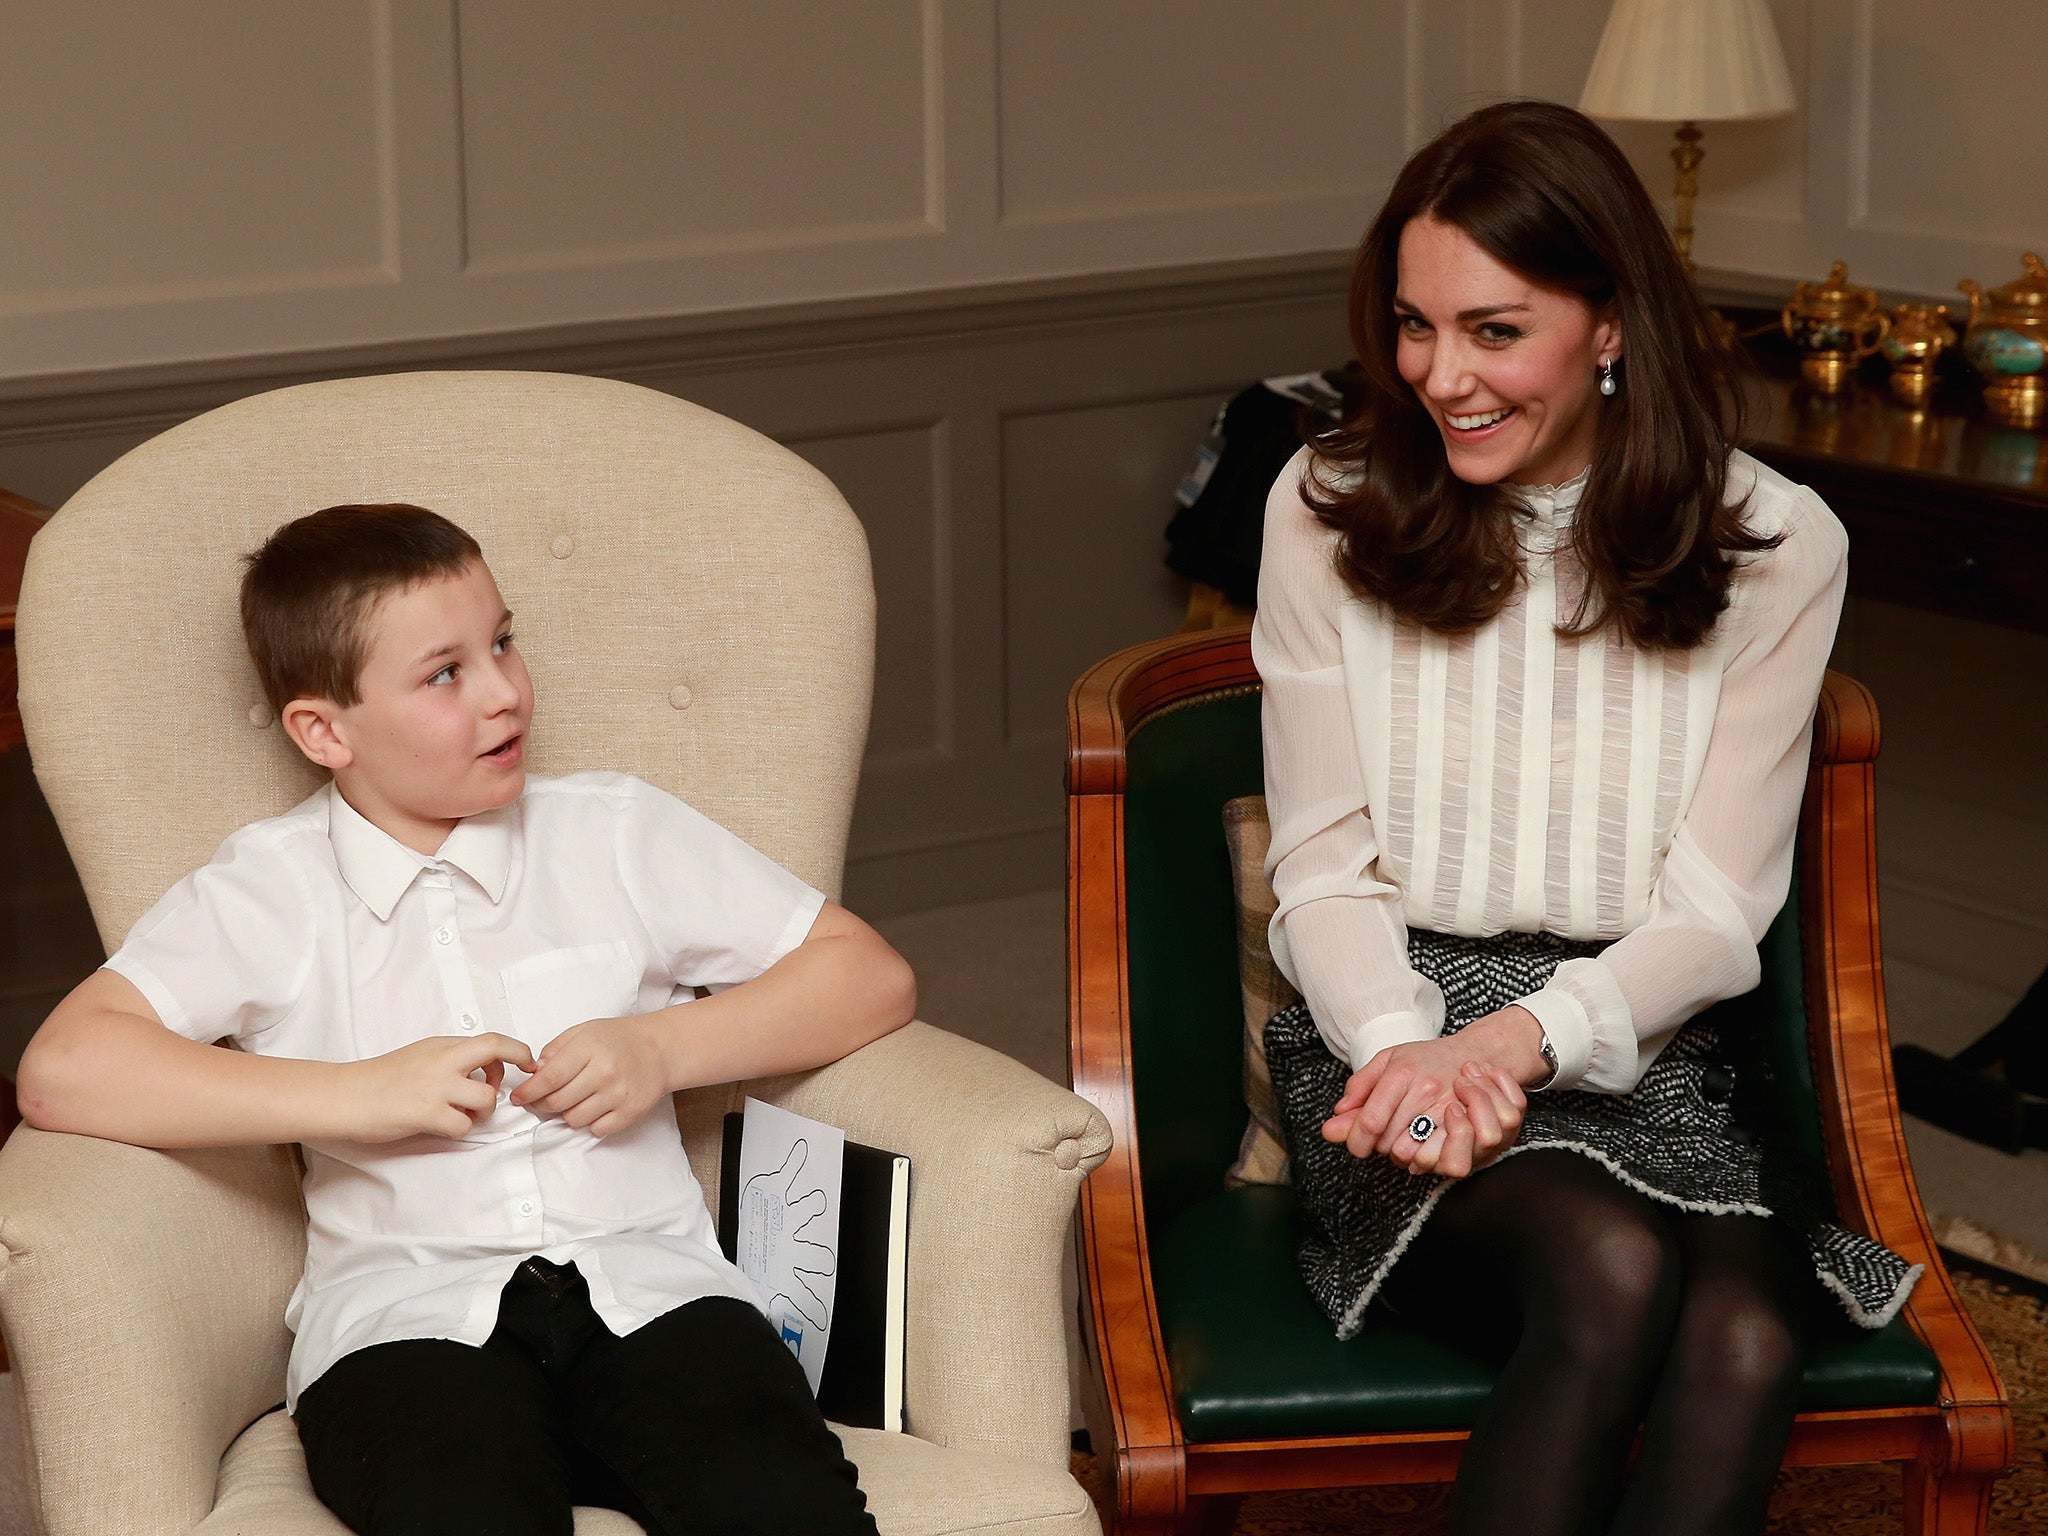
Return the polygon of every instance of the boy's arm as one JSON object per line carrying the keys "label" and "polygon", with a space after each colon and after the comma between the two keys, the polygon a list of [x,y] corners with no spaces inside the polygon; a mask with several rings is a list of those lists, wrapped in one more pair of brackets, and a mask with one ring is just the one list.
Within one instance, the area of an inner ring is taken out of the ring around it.
{"label": "boy's arm", "polygon": [[507,1060],[527,1070],[534,1064],[522,1043],[502,1035],[427,1038],[385,1055],[354,1063],[330,1063],[260,1055],[202,1045],[167,1028],[137,986],[116,972],[101,968],[61,1001],[30,1043],[20,1063],[18,1091],[23,1118],[36,1127],[164,1148],[326,1140],[383,1142],[423,1133],[459,1138],[493,1109]]}
{"label": "boy's arm", "polygon": [[539,1071],[514,1091],[512,1101],[605,1135],[637,1122],[662,1096],[682,1089],[806,1070],[833,1062],[910,1021],[916,1006],[916,982],[909,966],[865,921],[828,900],[802,943],[760,975],[707,997],[630,1018],[593,1020],[565,1031],[541,1050]]}
{"label": "boy's arm", "polygon": [[805,1070],[833,1062],[910,1021],[916,1009],[916,981],[909,965],[869,924],[836,903],[826,901],[805,939],[788,955],[754,979],[654,1016],[667,1020],[671,1091]]}

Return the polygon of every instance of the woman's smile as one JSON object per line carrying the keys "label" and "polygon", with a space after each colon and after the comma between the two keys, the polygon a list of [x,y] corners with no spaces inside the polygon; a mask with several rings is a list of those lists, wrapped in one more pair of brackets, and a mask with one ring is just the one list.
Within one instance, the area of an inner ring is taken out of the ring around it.
{"label": "woman's smile", "polygon": [[1444,411],[1438,411],[1439,420],[1445,425],[1449,439],[1454,442],[1477,443],[1499,435],[1515,415],[1515,408],[1511,406],[1484,412],[1460,415]]}

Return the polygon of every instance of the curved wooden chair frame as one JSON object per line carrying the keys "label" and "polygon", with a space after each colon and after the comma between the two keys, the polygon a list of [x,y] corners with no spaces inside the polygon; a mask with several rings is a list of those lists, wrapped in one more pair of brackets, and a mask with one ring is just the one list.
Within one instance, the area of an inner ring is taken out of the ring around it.
{"label": "curved wooden chair frame", "polygon": [[[1176,702],[1258,681],[1244,629],[1180,635],[1126,650],[1096,665],[1072,689],[1069,708],[1069,1004],[1073,1086],[1109,1118],[1116,1145],[1082,1190],[1080,1240],[1087,1340],[1095,1355],[1091,1419],[1104,1472],[1113,1479],[1118,1533],[1228,1531],[1241,1495],[1263,1490],[1449,1481],[1467,1438],[1463,1431],[1192,1444],[1184,1438],[1152,1288],[1137,1145],[1124,928],[1124,752],[1131,731],[1149,715]],[[1812,1059],[1840,1218],[1927,1268],[1906,1309],[1911,1325],[1940,1360],[1940,1401],[1928,1406],[1801,1413],[1791,1436],[1787,1465],[1902,1463],[1906,1532],[1941,1536],[1983,1532],[1992,1482],[2014,1458],[2012,1416],[1992,1361],[1939,1259],[1909,1164],[1892,1081],[1878,927],[1872,784],[1880,731],[1872,695],[1856,681],[1830,671],[1822,694],[1801,824],[1802,920]]]}

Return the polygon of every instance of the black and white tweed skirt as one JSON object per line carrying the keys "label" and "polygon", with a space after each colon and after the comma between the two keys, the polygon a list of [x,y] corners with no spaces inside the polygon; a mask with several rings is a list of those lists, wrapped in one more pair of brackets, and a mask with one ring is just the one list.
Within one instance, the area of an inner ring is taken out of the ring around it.
{"label": "black and white tweed skirt", "polygon": [[[1823,1219],[1825,1170],[1791,1168],[1774,1138],[1745,1121],[1715,1024],[1699,1017],[1682,1027],[1629,1094],[1568,1090],[1531,1095],[1522,1130],[1504,1157],[1541,1147],[1573,1151],[1598,1161],[1625,1184],[1656,1200],[1688,1212],[1776,1216],[1804,1234],[1818,1280],[1863,1328],[1880,1328],[1898,1312],[1921,1272],[1886,1247]],[[1319,1135],[1351,1071],[1328,1050],[1304,1004],[1276,1013],[1264,1031],[1267,1059],[1284,1123],[1303,1227],[1299,1259],[1309,1289],[1346,1339],[1358,1332],[1368,1305],[1452,1181],[1435,1175],[1414,1175],[1386,1157],[1357,1158]],[[1444,991],[1447,1034],[1540,988],[1564,960],[1597,953],[1604,945],[1523,932],[1471,938],[1410,929],[1409,962]]]}

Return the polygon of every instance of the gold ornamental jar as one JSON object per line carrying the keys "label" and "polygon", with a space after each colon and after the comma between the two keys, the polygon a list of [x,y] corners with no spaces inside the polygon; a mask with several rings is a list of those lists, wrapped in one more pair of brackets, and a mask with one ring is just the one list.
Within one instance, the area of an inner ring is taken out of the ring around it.
{"label": "gold ornamental jar", "polygon": [[1890,330],[1890,318],[1880,309],[1874,290],[1849,284],[1845,263],[1838,261],[1832,264],[1826,283],[1801,282],[1781,314],[1781,327],[1801,353],[1802,378],[1815,389],[1830,394],[1843,390],[1853,374],[1856,363],[1876,351]]}
{"label": "gold ornamental jar", "polygon": [[1990,416],[2012,426],[2032,427],[2041,419],[2048,396],[2048,382],[2043,376],[2048,360],[2048,267],[2038,254],[2024,254],[2022,276],[1986,294],[1973,280],[1965,279],[1957,286],[1970,298],[1969,318],[1963,344],[1964,354],[1986,383],[1983,397]]}
{"label": "gold ornamental jar", "polygon": [[1891,366],[1890,385],[1893,396],[1902,404],[1914,408],[1925,404],[1931,393],[1939,356],[1958,339],[1945,304],[1905,304],[1892,311],[1890,326],[1880,348]]}

